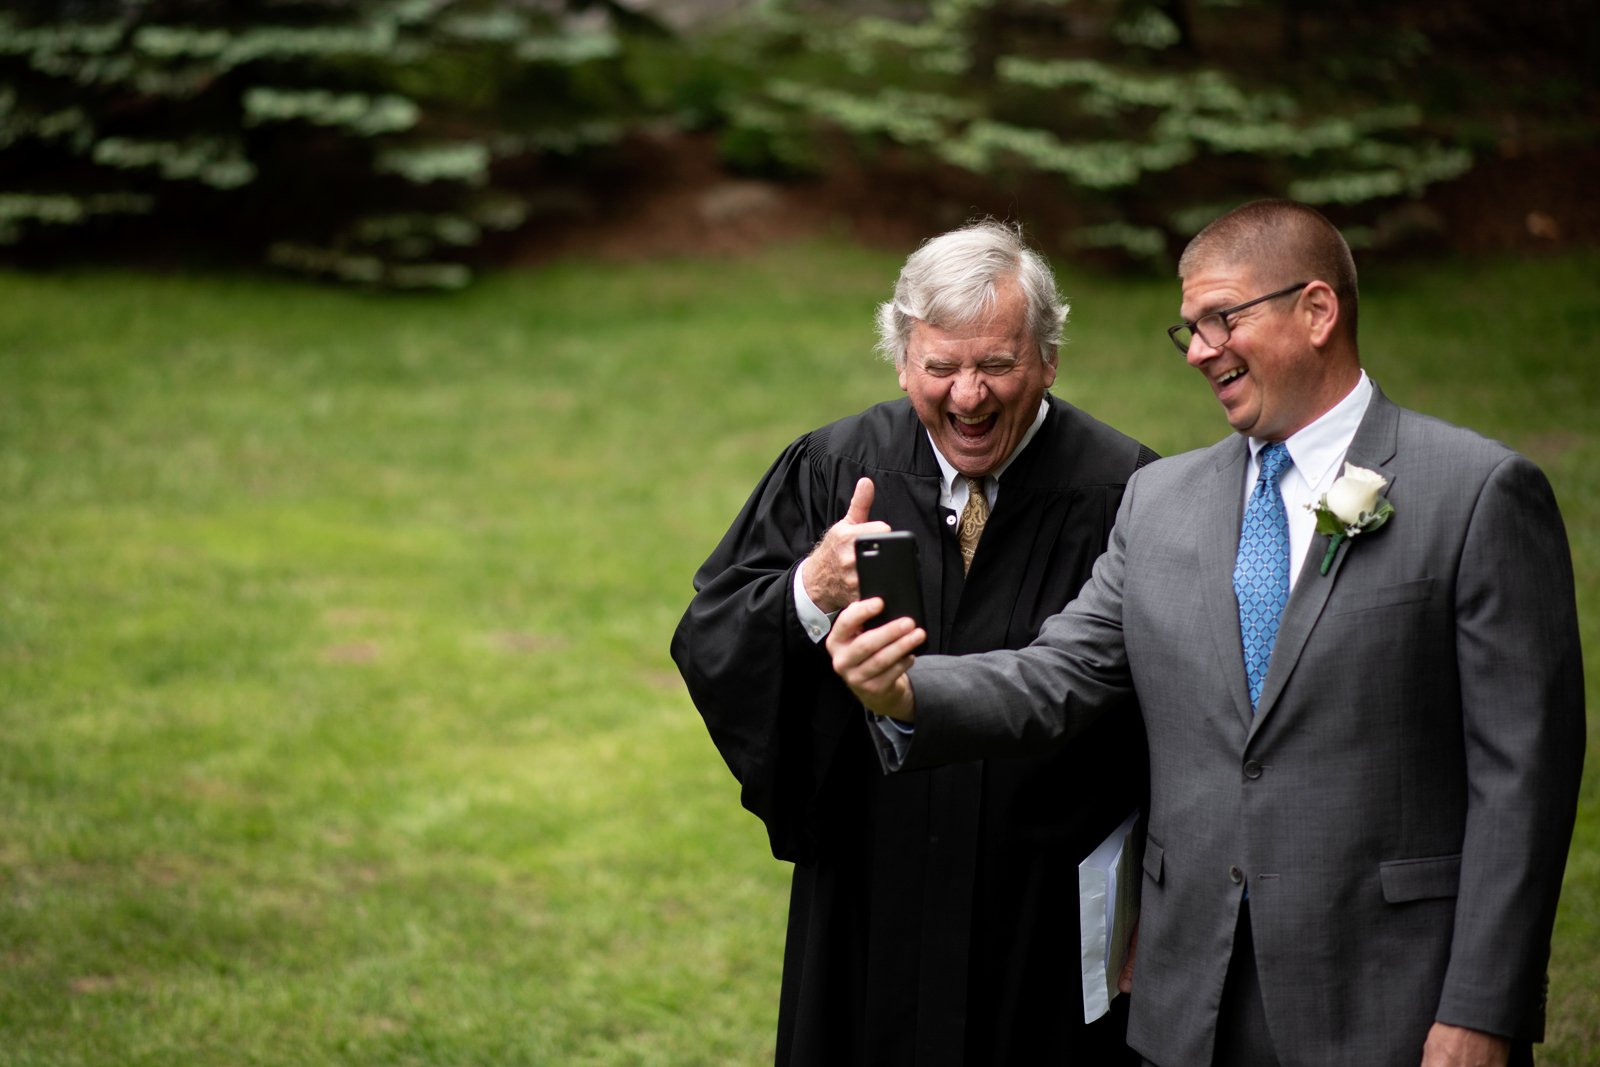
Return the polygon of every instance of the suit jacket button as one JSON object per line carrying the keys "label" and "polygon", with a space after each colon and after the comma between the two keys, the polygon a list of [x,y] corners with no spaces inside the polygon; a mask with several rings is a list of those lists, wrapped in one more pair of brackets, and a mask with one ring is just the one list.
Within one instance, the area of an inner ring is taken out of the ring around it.
{"label": "suit jacket button", "polygon": [[1253,760],[1249,760],[1244,763],[1243,769],[1245,777],[1252,780],[1257,779],[1262,775],[1262,765],[1257,761]]}
{"label": "suit jacket button", "polygon": [[1228,875],[1231,882],[1237,885],[1242,883],[1244,879],[1243,871],[1236,865],[1229,867]]}

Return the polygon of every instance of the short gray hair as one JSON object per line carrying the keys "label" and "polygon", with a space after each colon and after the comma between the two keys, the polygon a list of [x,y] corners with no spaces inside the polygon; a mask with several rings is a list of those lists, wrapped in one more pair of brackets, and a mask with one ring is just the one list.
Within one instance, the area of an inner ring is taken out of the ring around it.
{"label": "short gray hair", "polygon": [[1221,265],[1252,272],[1256,283],[1273,287],[1320,279],[1336,292],[1340,300],[1341,327],[1353,341],[1356,336],[1359,297],[1356,265],[1346,239],[1327,218],[1311,206],[1283,199],[1264,199],[1240,205],[1211,222],[1193,238],[1183,252],[1178,267],[1180,282],[1201,270]]}
{"label": "short gray hair", "polygon": [[1043,257],[1024,243],[1020,226],[985,219],[927,240],[908,258],[897,280],[893,299],[877,309],[878,351],[898,367],[903,364],[912,331],[918,320],[941,330],[966,325],[994,306],[1000,284],[1015,277],[1026,298],[1029,330],[1045,363],[1055,362],[1069,308],[1057,290],[1054,275]]}

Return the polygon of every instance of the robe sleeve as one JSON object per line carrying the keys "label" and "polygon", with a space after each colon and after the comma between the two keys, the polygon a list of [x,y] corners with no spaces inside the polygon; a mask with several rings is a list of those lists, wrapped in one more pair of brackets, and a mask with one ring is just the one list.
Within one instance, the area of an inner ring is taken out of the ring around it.
{"label": "robe sleeve", "polygon": [[840,497],[840,484],[854,488],[854,472],[843,471],[837,461],[818,462],[810,455],[809,435],[792,444],[769,469],[722,540],[694,578],[696,593],[674,635],[670,651],[719,751],[741,786],[741,803],[765,823],[775,857],[803,862],[815,855],[818,814],[828,773],[848,729],[863,730],[860,707],[832,672],[826,649],[810,639],[797,616],[793,595],[794,570],[831,525],[846,514],[850,492]]}

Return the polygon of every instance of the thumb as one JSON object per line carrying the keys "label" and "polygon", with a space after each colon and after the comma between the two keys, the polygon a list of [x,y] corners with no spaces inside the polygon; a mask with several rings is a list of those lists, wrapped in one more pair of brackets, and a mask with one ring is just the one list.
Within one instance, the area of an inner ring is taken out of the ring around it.
{"label": "thumb", "polygon": [[853,525],[865,524],[869,519],[869,512],[875,496],[875,488],[871,478],[862,477],[856,484],[853,496],[844,520]]}

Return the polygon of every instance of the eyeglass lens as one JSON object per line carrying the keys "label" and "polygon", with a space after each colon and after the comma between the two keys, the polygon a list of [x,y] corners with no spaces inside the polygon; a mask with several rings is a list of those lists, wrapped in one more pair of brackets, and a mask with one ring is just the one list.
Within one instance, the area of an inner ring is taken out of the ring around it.
{"label": "eyeglass lens", "polygon": [[1228,324],[1222,315],[1213,313],[1202,318],[1192,325],[1185,324],[1175,328],[1171,333],[1172,339],[1181,352],[1187,353],[1197,332],[1210,348],[1220,347],[1228,341],[1231,335]]}

